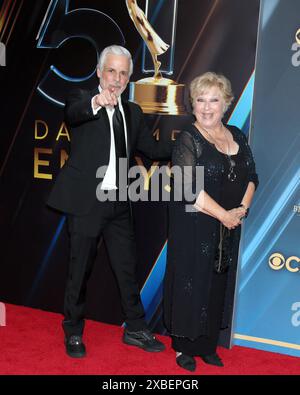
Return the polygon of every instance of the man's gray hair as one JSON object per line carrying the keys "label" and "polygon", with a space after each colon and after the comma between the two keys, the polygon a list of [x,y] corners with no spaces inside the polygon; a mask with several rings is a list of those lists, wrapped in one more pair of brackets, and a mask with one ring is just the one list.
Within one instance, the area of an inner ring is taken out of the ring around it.
{"label": "man's gray hair", "polygon": [[132,57],[129,51],[125,48],[121,46],[117,45],[112,45],[107,47],[100,53],[98,64],[97,66],[100,70],[102,73],[104,66],[107,54],[121,55],[126,56],[129,60],[129,78],[132,74],[133,70],[133,64]]}

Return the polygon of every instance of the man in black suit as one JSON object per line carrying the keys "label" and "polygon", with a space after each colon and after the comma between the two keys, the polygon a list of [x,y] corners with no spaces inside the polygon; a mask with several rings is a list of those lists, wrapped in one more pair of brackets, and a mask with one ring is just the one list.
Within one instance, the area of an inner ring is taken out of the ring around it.
{"label": "man in black suit", "polygon": [[[71,250],[68,276],[65,294],[63,327],[65,334],[66,353],[72,357],[83,357],[86,353],[85,346],[82,340],[84,325],[84,312],[86,297],[87,281],[91,273],[97,250],[97,241],[102,235],[108,250],[110,261],[118,282],[126,325],[123,336],[123,342],[151,352],[157,352],[165,349],[164,345],[150,332],[144,319],[144,311],[140,298],[136,275],[137,255],[129,201],[118,199],[119,193],[120,175],[118,165],[120,159],[130,162],[136,149],[145,153],[149,158],[166,159],[171,156],[171,143],[156,142],[146,126],[141,108],[134,103],[121,100],[121,95],[129,81],[133,67],[131,55],[124,47],[114,45],[104,49],[100,56],[96,72],[101,84],[91,92],[77,90],[67,99],[65,109],[65,119],[71,130],[71,148],[68,160],[59,173],[49,198],[48,205],[67,214]],[[99,201],[96,196],[96,189],[101,180],[101,190],[111,196],[116,196],[115,200]],[[97,169],[102,166],[108,166],[102,180],[96,178]]]}

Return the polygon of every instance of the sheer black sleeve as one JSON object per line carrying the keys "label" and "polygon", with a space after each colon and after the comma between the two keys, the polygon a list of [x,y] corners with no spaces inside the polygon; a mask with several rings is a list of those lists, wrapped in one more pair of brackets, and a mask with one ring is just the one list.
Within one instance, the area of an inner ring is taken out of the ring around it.
{"label": "sheer black sleeve", "polygon": [[202,150],[200,145],[196,143],[190,133],[186,131],[182,131],[177,138],[173,148],[172,157],[172,172],[174,184],[174,196],[176,200],[180,200],[181,194],[184,194],[184,201],[194,204],[199,193],[203,186],[201,175],[197,168],[197,160],[200,156]]}
{"label": "sheer black sleeve", "polygon": [[256,168],[254,158],[246,136],[241,132],[242,139],[245,152],[245,155],[248,166],[249,171],[248,176],[248,182],[253,182],[255,185],[256,190],[259,184],[258,173],[257,175]]}
{"label": "sheer black sleeve", "polygon": [[256,190],[259,184],[258,174],[256,172],[256,168],[255,163],[251,149],[248,142],[247,138],[243,132],[238,128],[234,126],[226,125],[230,129],[241,148],[244,151],[245,155],[245,159],[247,163],[248,169],[248,182],[253,182],[255,186]]}

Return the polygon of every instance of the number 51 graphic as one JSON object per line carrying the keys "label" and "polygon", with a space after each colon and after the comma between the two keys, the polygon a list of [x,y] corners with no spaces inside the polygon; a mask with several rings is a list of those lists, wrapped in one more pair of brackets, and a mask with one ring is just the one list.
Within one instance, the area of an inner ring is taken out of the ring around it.
{"label": "number 51 graphic", "polygon": [[[70,10],[69,0],[51,0],[37,36],[37,48],[41,48],[54,49],[58,48],[63,49],[65,43],[69,40],[74,40],[76,50],[76,40],[83,39],[92,44],[95,49],[95,59],[97,59],[102,49],[112,43],[116,43],[121,45],[125,45],[125,38],[120,28],[114,20],[109,16],[98,10],[87,8],[81,8]],[[94,75],[96,68],[96,62],[90,61],[90,72],[85,76],[72,77],[54,65],[51,65],[49,69],[42,79],[37,89],[44,97],[59,106],[63,107],[66,95],[76,84],[80,84],[81,87],[88,86],[89,81]],[[76,52],[76,61],[70,59],[66,56],[62,56],[61,62],[67,68],[72,70],[72,75],[76,75],[79,63],[87,60],[83,58],[81,54]]]}

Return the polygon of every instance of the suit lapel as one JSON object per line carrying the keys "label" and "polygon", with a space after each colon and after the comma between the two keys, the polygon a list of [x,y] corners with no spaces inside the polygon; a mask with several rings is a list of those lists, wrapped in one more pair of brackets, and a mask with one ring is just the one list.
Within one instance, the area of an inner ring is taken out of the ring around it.
{"label": "suit lapel", "polygon": [[[95,126],[93,129],[95,138],[94,143],[98,148],[99,152],[101,152],[106,156],[105,163],[109,162],[110,147],[111,141],[109,120],[105,106],[98,111],[98,115]],[[100,93],[98,87],[90,91],[91,98]]]}
{"label": "suit lapel", "polygon": [[128,158],[129,160],[131,149],[131,143],[132,123],[132,119],[130,110],[128,102],[122,100],[122,104],[125,117],[127,133],[127,144]]}
{"label": "suit lapel", "polygon": [[[100,117],[99,118],[100,121],[103,122],[106,132],[107,130],[110,131],[110,128],[109,121],[106,109],[104,107],[100,109],[98,113]],[[99,87],[95,88],[91,91],[90,92],[91,98],[100,93],[98,88]]]}
{"label": "suit lapel", "polygon": [[105,130],[110,132],[110,125],[108,115],[105,107],[104,107],[99,111],[100,119],[103,122]]}

